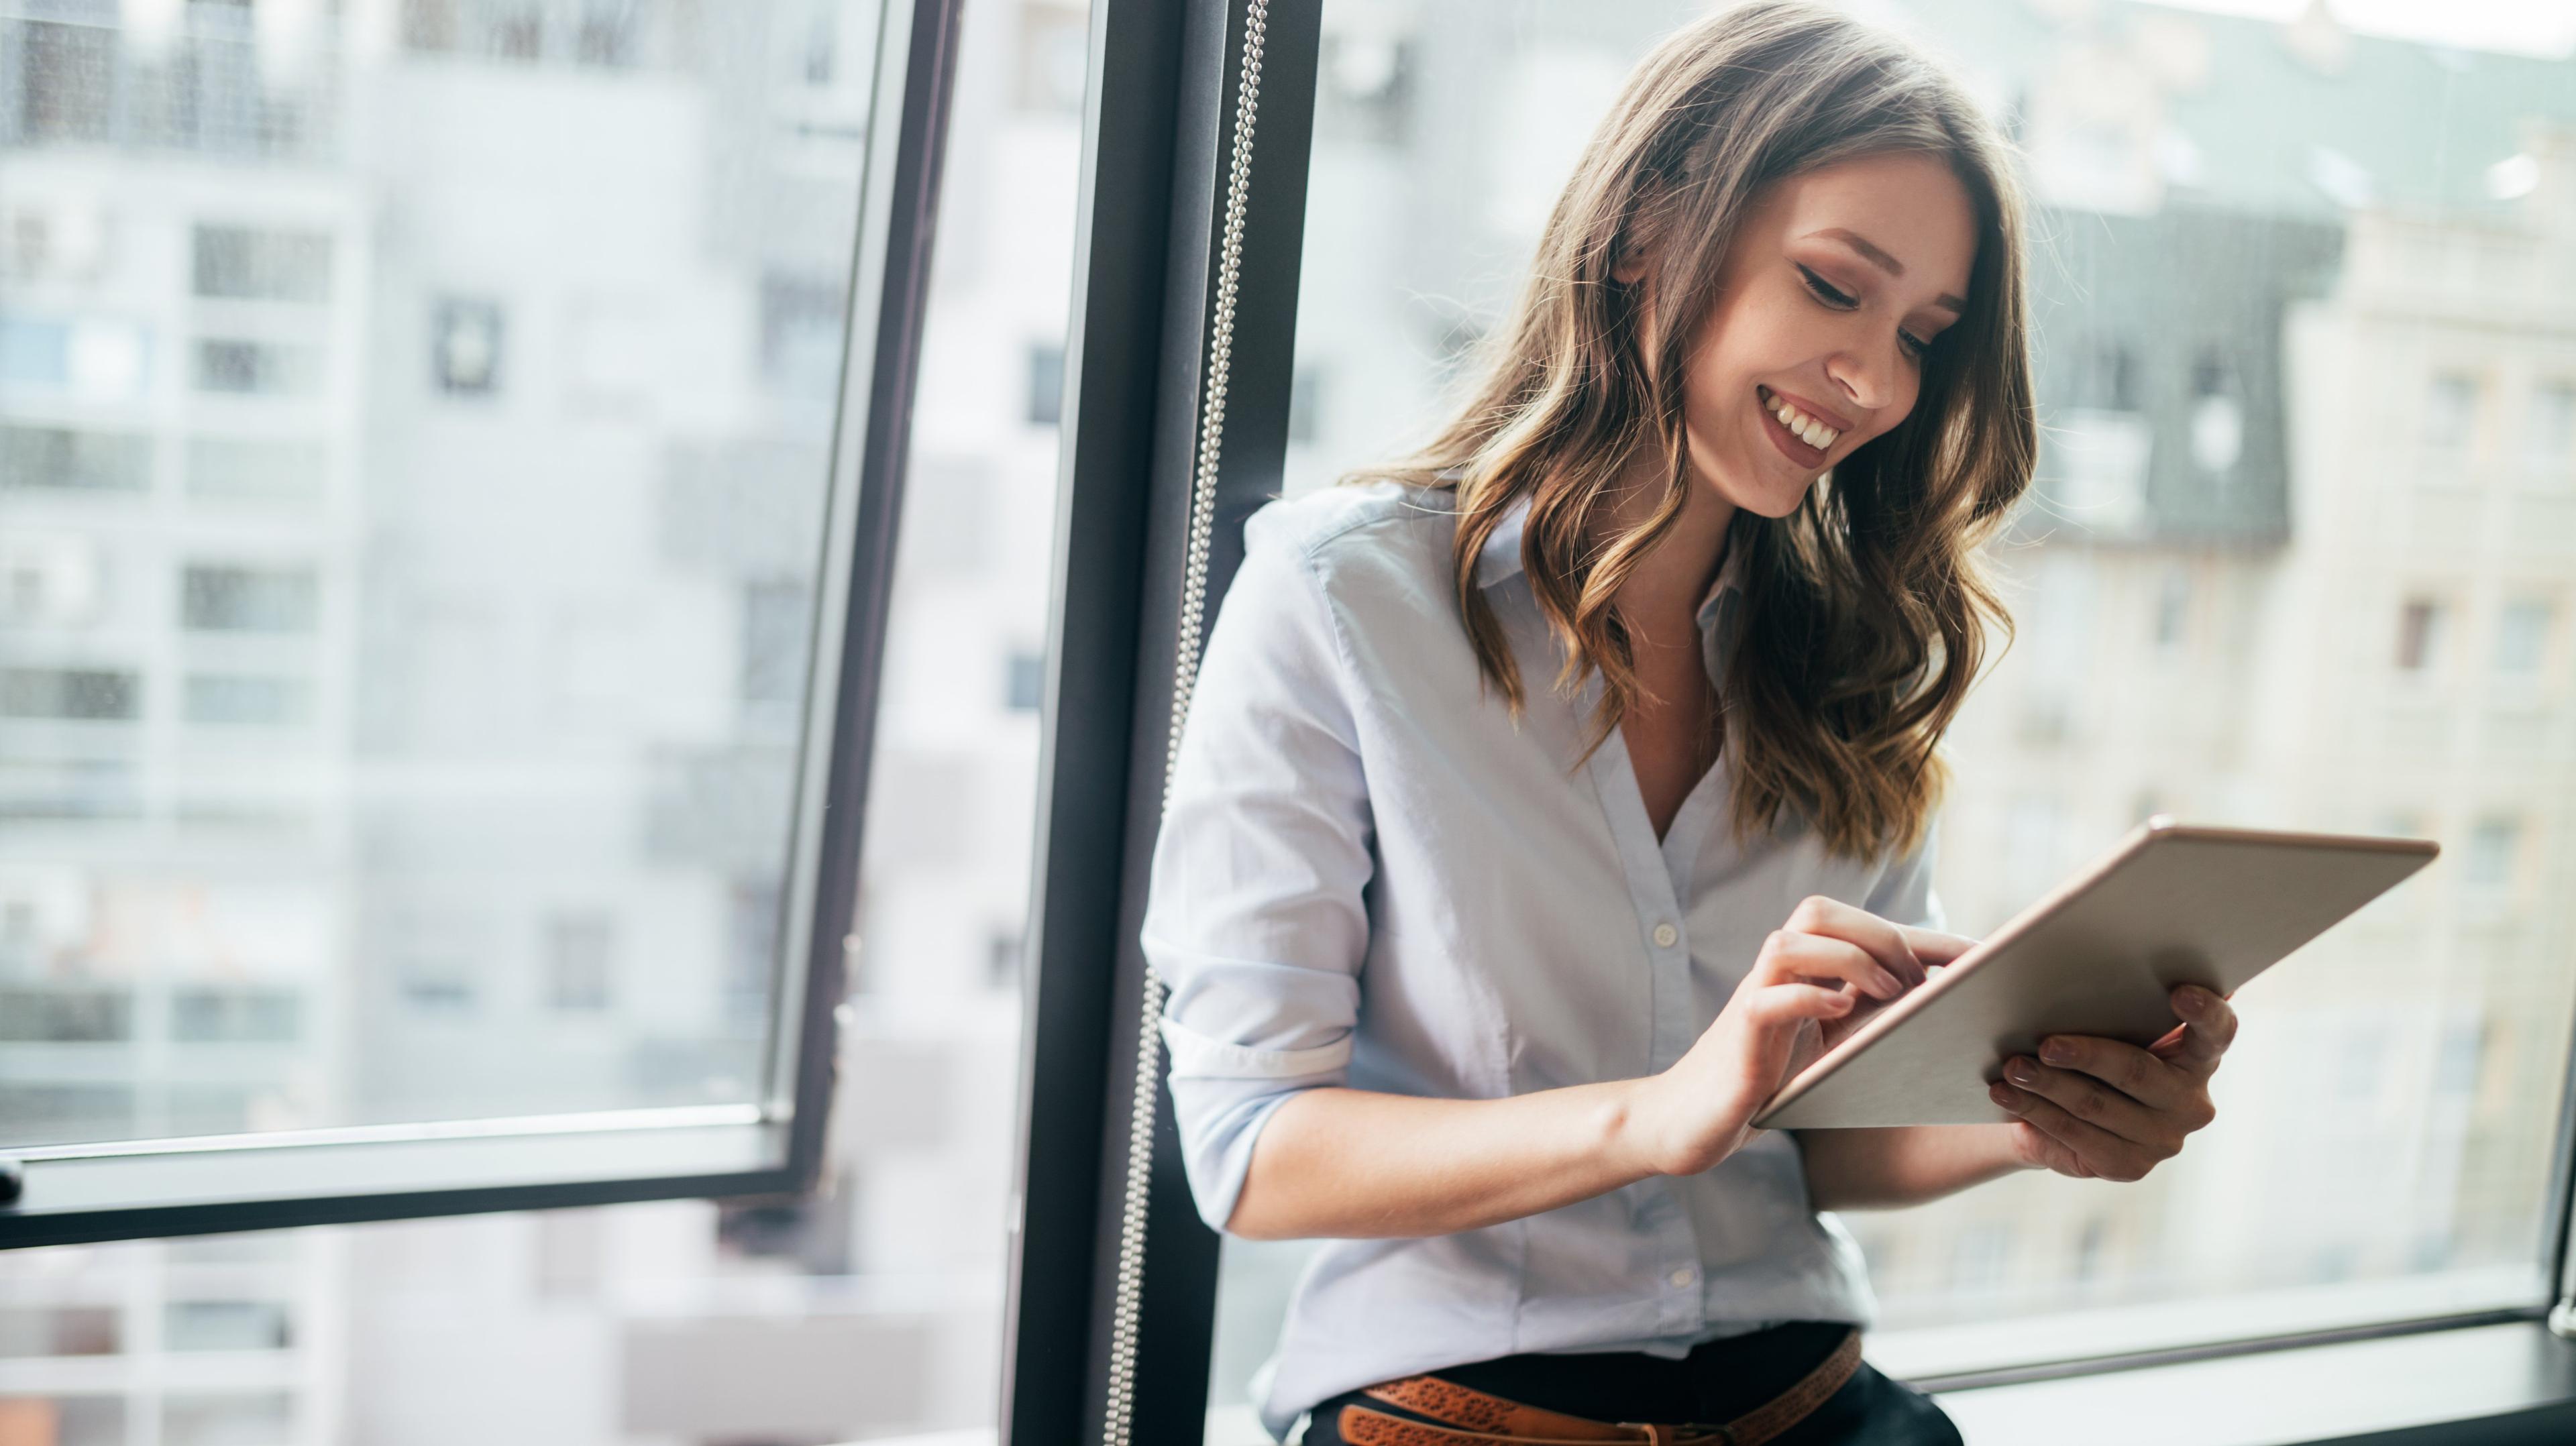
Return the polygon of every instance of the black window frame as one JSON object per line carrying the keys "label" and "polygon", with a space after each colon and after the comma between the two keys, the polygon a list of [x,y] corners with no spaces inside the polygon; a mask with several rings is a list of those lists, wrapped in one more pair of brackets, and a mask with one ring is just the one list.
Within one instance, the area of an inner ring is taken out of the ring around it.
{"label": "black window frame", "polygon": [[963,0],[888,0],[879,11],[876,74],[850,269],[848,328],[830,445],[827,512],[821,542],[812,687],[805,701],[782,944],[772,975],[772,1034],[760,1096],[754,1103],[20,1148],[0,1159],[0,1249],[496,1211],[552,1209],[668,1198],[794,1197],[809,1191],[823,1164],[860,851],[937,203]]}

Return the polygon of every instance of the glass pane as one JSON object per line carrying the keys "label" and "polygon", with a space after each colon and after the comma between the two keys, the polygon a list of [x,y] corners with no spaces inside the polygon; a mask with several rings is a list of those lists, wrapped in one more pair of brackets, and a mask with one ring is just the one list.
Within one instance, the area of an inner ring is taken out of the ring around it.
{"label": "glass pane", "polygon": [[[2576,557],[2557,400],[2568,363],[2555,321],[2496,321],[2576,267],[2562,200],[2576,180],[2576,33],[2508,6],[2376,7],[2411,37],[2339,30],[2318,6],[2044,6],[2004,0],[1864,6],[1947,55],[2014,130],[2039,210],[2033,281],[2046,461],[2023,523],[1995,553],[2022,635],[1955,725],[1939,887],[1954,928],[1985,933],[2156,810],[2194,820],[2432,835],[2447,848],[2438,866],[2245,991],[2243,1039],[2216,1082],[2222,1118],[2178,1159],[2132,1187],[2028,1175],[1911,1211],[1853,1216],[1883,1307],[1872,1350],[1891,1369],[1929,1369],[2542,1296],[2538,1235],[2576,987],[2565,951],[2576,900],[2545,882],[2564,873],[2576,802],[2563,739],[2576,707],[2566,616]],[[1326,0],[1286,482],[1297,493],[1398,455],[1446,419],[1474,342],[1506,315],[1541,223],[1629,66],[1699,6]],[[1256,1439],[1245,1402],[1308,1247],[1226,1242],[1210,1439]]]}
{"label": "glass pane", "polygon": [[[0,1146],[763,1100],[831,436],[876,40],[876,3],[438,0],[242,5],[96,2],[14,7],[0,25],[0,1016]],[[214,1401],[164,1415],[167,1432],[220,1437],[267,1407]]]}
{"label": "glass pane", "polygon": [[[1028,673],[1043,673],[1057,460],[1055,428],[1031,423],[1025,357],[1062,346],[1070,284],[1087,11],[1076,5],[967,6],[944,181],[861,881],[860,934],[824,1188],[795,1206],[745,1207],[694,1201],[0,1253],[0,1439],[108,1446],[263,1429],[263,1443],[436,1446],[464,1440],[578,1446],[825,1442],[992,1429],[1020,1058],[1019,950],[1030,864],[1039,734]],[[532,953],[511,984],[574,1040],[619,1038],[636,984],[617,964],[637,925],[575,899],[528,919]],[[870,9],[831,3],[770,11],[810,116],[853,116],[876,43]],[[166,1030],[239,1059],[310,1026],[305,995],[206,982],[172,994]],[[133,997],[47,991],[32,1003],[0,991],[0,1069],[17,1054],[13,1028],[115,1034]],[[585,63],[449,56],[490,84],[580,98],[606,78]],[[746,281],[741,292],[745,345],[798,354],[808,302]],[[794,710],[803,675],[760,646],[721,657],[742,706]],[[716,914],[757,955],[775,909],[749,881]],[[860,133],[815,123],[816,170],[851,175]],[[794,627],[782,591],[744,591],[740,626],[769,633]],[[696,588],[684,578],[656,585],[655,606],[682,608]],[[767,1007],[757,979],[744,981],[752,1015]]]}

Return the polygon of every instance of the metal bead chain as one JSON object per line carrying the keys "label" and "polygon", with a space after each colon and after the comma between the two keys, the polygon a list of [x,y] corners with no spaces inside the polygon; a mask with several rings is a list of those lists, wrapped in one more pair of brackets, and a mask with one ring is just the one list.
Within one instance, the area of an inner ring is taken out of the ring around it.
{"label": "metal bead chain", "polygon": [[[1254,133],[1266,23],[1266,0],[1248,0],[1239,89],[1209,343],[1178,629],[1164,792],[1166,807],[1199,666]],[[1160,1022],[1165,993],[1164,984],[1148,963],[1142,999],[1113,1305],[1103,1446],[1130,1446],[1156,1108],[1161,1062]]]}

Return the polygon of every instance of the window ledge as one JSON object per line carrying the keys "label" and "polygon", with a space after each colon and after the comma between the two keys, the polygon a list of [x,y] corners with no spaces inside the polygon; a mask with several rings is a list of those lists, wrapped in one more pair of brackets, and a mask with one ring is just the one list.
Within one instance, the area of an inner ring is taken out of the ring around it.
{"label": "window ledge", "polygon": [[2559,1339],[2542,1323],[2529,1320],[2290,1348],[2031,1382],[1936,1392],[1936,1399],[1974,1446],[2017,1446],[2080,1439],[2093,1446],[2311,1446],[2445,1442],[2478,1445],[2576,1440],[2576,1341]]}

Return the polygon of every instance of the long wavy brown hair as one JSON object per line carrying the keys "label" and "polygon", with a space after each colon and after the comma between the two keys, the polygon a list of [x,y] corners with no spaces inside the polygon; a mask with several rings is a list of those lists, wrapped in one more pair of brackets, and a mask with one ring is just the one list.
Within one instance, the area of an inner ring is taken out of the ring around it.
{"label": "long wavy brown hair", "polygon": [[[1524,570],[1565,658],[1555,688],[1571,697],[1594,670],[1604,682],[1586,757],[1640,698],[1629,637],[1613,604],[1621,583],[1677,521],[1692,480],[1684,437],[1685,368],[1738,223],[1766,184],[1841,160],[1895,151],[1942,156],[1970,195],[1979,235],[1966,310],[1925,358],[1917,404],[1903,423],[1851,452],[1783,519],[1737,511],[1726,544],[1745,553],[1746,627],[1719,690],[1723,736],[1736,761],[1733,826],[1739,837],[1776,826],[1784,809],[1802,814],[1833,853],[1861,858],[1918,844],[1948,779],[1937,745],[1979,670],[1991,628],[2011,628],[1977,553],[2027,487],[2037,450],[2026,333],[2021,207],[2004,142],[1956,82],[1900,40],[1818,6],[1771,0],[1713,14],[1668,37],[1636,68],[1584,153],[1539,240],[1530,278],[1466,406],[1428,445],[1399,465],[1355,474],[1456,490],[1455,594],[1486,680],[1520,713],[1525,689],[1499,622],[1475,581],[1480,550],[1517,502],[1527,499]],[[1665,493],[1650,519],[1601,541],[1620,480],[1644,447],[1664,457]],[[1657,353],[1650,369],[1639,347],[1640,304],[1653,307]],[[1612,269],[1633,255],[1647,268],[1643,286],[1618,283]]]}

